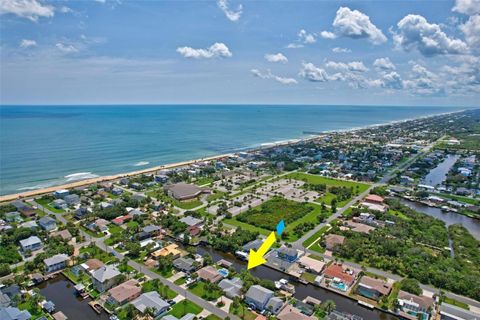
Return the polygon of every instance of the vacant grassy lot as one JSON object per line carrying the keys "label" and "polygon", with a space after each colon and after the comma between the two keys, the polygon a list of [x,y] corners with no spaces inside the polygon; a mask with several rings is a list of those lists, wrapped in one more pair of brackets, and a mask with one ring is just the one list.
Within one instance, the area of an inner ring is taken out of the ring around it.
{"label": "vacant grassy lot", "polygon": [[316,208],[311,205],[297,202],[278,197],[275,197],[258,206],[236,216],[236,219],[241,222],[247,223],[265,229],[273,231],[279,222],[283,219],[286,225],[288,225],[310,213]]}
{"label": "vacant grassy lot", "polygon": [[313,235],[302,243],[302,245],[306,248],[307,248],[319,238],[327,231],[329,227],[327,226],[325,226],[323,227]]}
{"label": "vacant grassy lot", "polygon": [[176,207],[187,210],[195,208],[202,205],[202,202],[196,198],[188,201],[179,201],[164,194],[164,191],[161,189],[157,189],[159,190],[155,190],[147,192],[146,195],[164,202],[169,203]]}
{"label": "vacant grassy lot", "polygon": [[[329,178],[321,176],[308,174],[299,172],[289,174],[284,177],[288,179],[293,179],[303,181],[308,184],[318,185],[321,184],[325,184],[327,187],[327,192],[316,202],[323,202],[330,206],[332,200],[337,197],[333,193],[329,192],[330,187],[343,187],[352,188],[354,194],[358,194],[368,189],[369,185],[365,183],[361,183],[353,181],[342,180]],[[349,199],[337,202],[337,207],[341,207],[348,203]]]}
{"label": "vacant grassy lot", "polygon": [[202,281],[199,281],[196,283],[188,289],[190,291],[196,295],[208,301],[210,301],[218,299],[222,294],[223,293],[219,290],[213,290],[209,291],[208,292],[206,283]]}
{"label": "vacant grassy lot", "polygon": [[202,308],[191,301],[185,299],[181,301],[174,305],[173,306],[171,310],[168,314],[171,315],[175,316],[176,318],[180,318],[189,313],[196,314],[198,314],[204,309]]}

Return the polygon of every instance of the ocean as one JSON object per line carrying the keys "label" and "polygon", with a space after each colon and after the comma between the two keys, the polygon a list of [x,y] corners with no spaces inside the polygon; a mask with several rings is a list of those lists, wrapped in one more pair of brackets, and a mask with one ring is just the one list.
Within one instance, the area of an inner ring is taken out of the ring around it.
{"label": "ocean", "polygon": [[132,171],[165,164],[253,148],[275,142],[308,137],[310,132],[342,130],[460,110],[453,107],[407,107],[351,106],[271,105],[136,105],[120,106],[111,105],[107,106],[0,106],[0,194],[3,195],[52,186],[87,178]]}

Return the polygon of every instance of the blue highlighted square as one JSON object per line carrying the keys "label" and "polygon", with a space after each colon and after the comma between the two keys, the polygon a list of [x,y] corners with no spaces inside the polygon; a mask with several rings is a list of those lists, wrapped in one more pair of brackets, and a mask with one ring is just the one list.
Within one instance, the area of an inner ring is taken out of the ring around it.
{"label": "blue highlighted square", "polygon": [[276,231],[279,236],[282,234],[285,228],[285,225],[284,220],[282,220],[277,224],[276,229]]}

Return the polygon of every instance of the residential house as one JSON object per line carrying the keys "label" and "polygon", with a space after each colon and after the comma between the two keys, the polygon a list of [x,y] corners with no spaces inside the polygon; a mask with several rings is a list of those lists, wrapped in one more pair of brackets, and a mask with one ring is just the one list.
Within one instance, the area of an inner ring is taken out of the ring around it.
{"label": "residential house", "polygon": [[143,314],[147,308],[151,308],[155,310],[154,318],[160,315],[164,313],[168,310],[170,305],[160,297],[157,291],[154,291],[144,293],[130,303],[137,309],[137,310]]}
{"label": "residential house", "polygon": [[179,270],[185,272],[189,273],[195,271],[196,267],[195,261],[194,260],[190,258],[185,258],[182,257],[175,259],[173,262],[174,267]]}
{"label": "residential house", "polygon": [[219,282],[219,286],[227,297],[233,299],[234,297],[238,297],[241,295],[241,291],[243,286],[243,282],[240,278],[236,277],[235,278],[229,279],[223,279]]}
{"label": "residential house", "polygon": [[120,284],[108,290],[108,301],[115,304],[122,305],[135,299],[139,297],[142,291],[142,289],[139,284],[137,280],[131,279]]}
{"label": "residential house", "polygon": [[57,254],[53,256],[45,259],[43,261],[45,265],[45,271],[48,273],[54,272],[62,269],[66,267],[68,263],[69,259],[69,257],[65,254]]}
{"label": "residential house", "polygon": [[75,205],[80,203],[80,198],[79,196],[75,194],[71,194],[64,197],[63,200],[66,202],[67,206]]}
{"label": "residential house", "polygon": [[184,223],[188,226],[190,227],[195,226],[199,227],[200,226],[203,224],[203,220],[201,219],[195,218],[190,216],[186,216],[179,220],[179,221]]}
{"label": "residential house", "polygon": [[268,302],[265,308],[267,310],[273,313],[273,314],[277,314],[280,311],[284,304],[284,302],[281,298],[277,297],[272,297]]}
{"label": "residential house", "polygon": [[157,259],[161,257],[165,257],[166,256],[171,255],[173,259],[180,257],[182,251],[178,250],[178,245],[173,243],[156,251],[155,251],[151,254],[152,256],[152,258]]}
{"label": "residential house", "polygon": [[324,267],[325,267],[325,263],[322,261],[308,257],[309,256],[303,255],[305,256],[300,257],[298,261],[298,264],[310,272],[317,273],[315,274],[320,274]]}
{"label": "residential house", "polygon": [[113,287],[117,282],[117,280],[121,274],[119,270],[115,266],[109,265],[104,266],[95,270],[91,273],[92,277],[93,287],[99,292],[104,292],[109,289]]}
{"label": "residential house", "polygon": [[222,276],[216,268],[212,266],[206,266],[201,269],[197,271],[198,277],[203,280],[208,282],[215,283],[221,280]]}
{"label": "residential house", "polygon": [[154,177],[154,181],[158,183],[162,183],[162,184],[167,182],[168,181],[168,177],[167,175],[159,174],[160,175],[155,175]]}
{"label": "residential house", "polygon": [[160,234],[161,230],[162,229],[158,226],[154,225],[148,225],[142,228],[142,232],[144,232],[150,235],[151,236],[156,236]]}
{"label": "residential house", "polygon": [[30,237],[19,241],[21,248],[23,252],[30,251],[34,251],[38,250],[42,248],[42,243],[40,239],[36,236],[30,236]]}
{"label": "residential house", "polygon": [[25,228],[34,229],[38,227],[38,225],[36,221],[32,220],[28,221],[27,221],[21,224],[20,225],[21,228]]}
{"label": "residential house", "polygon": [[312,316],[308,316],[304,314],[300,310],[293,306],[289,304],[287,304],[275,317],[279,320],[313,320],[317,319],[316,317]]}
{"label": "residential house", "polygon": [[337,246],[339,246],[343,245],[345,241],[345,237],[340,235],[333,234],[329,234],[325,236],[324,240],[325,248],[328,250],[333,251],[335,250]]}
{"label": "residential house", "polygon": [[53,201],[53,207],[60,210],[66,209],[68,206],[66,202],[64,201],[66,200],[61,199],[57,199]]}
{"label": "residential house", "polygon": [[23,216],[29,218],[27,217],[32,217],[36,215],[37,214],[35,209],[32,207],[27,205],[21,206],[23,207],[18,208],[18,210],[21,214]]}
{"label": "residential house", "polygon": [[459,307],[446,303],[442,303],[440,306],[440,319],[443,320],[466,320],[464,319],[472,320],[476,320],[480,319],[480,314],[476,312],[466,309]]}
{"label": "residential house", "polygon": [[13,212],[9,212],[5,214],[5,217],[6,221],[11,222],[20,222],[24,220],[20,217],[20,212],[14,211]]}
{"label": "residential house", "polygon": [[260,311],[264,310],[269,300],[273,297],[274,293],[270,290],[259,285],[252,285],[247,292],[245,296],[245,303],[256,309]]}
{"label": "residential house", "polygon": [[126,222],[132,219],[133,218],[129,215],[125,215],[117,217],[111,221],[114,224],[118,226],[120,226],[124,224]]}
{"label": "residential house", "polygon": [[425,320],[429,320],[431,310],[433,310],[434,302],[433,298],[422,295],[422,296],[415,295],[404,291],[400,290],[397,297],[398,302],[401,311],[409,315],[412,315],[416,318],[420,318]]}
{"label": "residential house", "polygon": [[105,266],[105,264],[101,261],[95,258],[91,258],[93,259],[89,259],[85,262],[81,264],[81,266],[86,272],[91,273],[96,270],[101,268]]}
{"label": "residential house", "polygon": [[60,189],[62,190],[56,190],[53,194],[55,198],[59,199],[63,199],[65,196],[69,195],[69,191],[65,189]]}
{"label": "residential house", "polygon": [[376,204],[383,204],[384,202],[384,198],[380,196],[373,194],[369,194],[366,198],[365,196],[364,202],[366,202]]}
{"label": "residential house", "polygon": [[28,311],[24,310],[21,310],[15,307],[1,307],[0,310],[0,319],[5,320],[27,320],[31,319],[31,315]]}
{"label": "residential house", "polygon": [[88,209],[84,207],[81,207],[76,210],[74,215],[75,219],[79,220],[86,216],[88,213]]}
{"label": "residential house", "polygon": [[370,299],[378,300],[384,296],[389,295],[392,289],[392,285],[386,281],[381,279],[377,279],[367,276],[363,276],[358,283],[356,291],[359,294]]}
{"label": "residential house", "polygon": [[296,249],[287,247],[285,246],[281,246],[277,251],[277,257],[283,260],[285,260],[289,262],[293,262],[297,260],[298,258],[298,252]]}
{"label": "residential house", "polygon": [[355,273],[351,270],[346,268],[341,264],[333,263],[327,267],[324,272],[324,276],[327,280],[328,286],[329,286],[342,291],[347,291],[350,286],[354,284],[355,278]]}
{"label": "residential house", "polygon": [[53,237],[58,237],[65,241],[70,241],[72,238],[72,236],[68,229],[65,229],[63,230],[52,232],[50,236]]}
{"label": "residential house", "polygon": [[38,220],[38,223],[43,230],[49,231],[53,230],[57,228],[56,221],[55,219],[49,216],[44,216]]}

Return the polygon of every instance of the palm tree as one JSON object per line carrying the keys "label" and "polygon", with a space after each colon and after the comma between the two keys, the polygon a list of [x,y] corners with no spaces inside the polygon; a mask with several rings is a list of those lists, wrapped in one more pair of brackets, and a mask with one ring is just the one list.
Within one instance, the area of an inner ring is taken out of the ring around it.
{"label": "palm tree", "polygon": [[328,314],[329,314],[334,310],[336,309],[336,305],[334,301],[332,300],[326,300],[322,305],[323,310]]}

